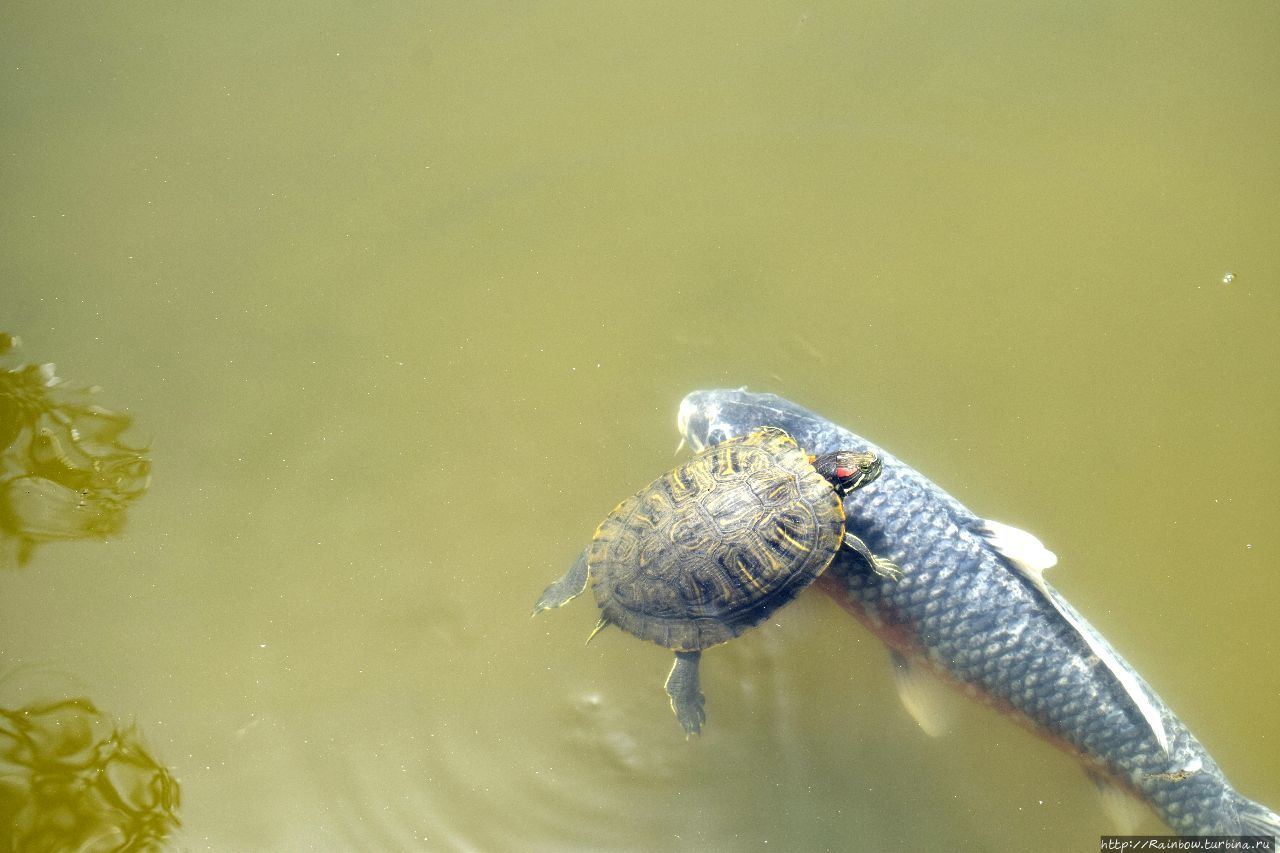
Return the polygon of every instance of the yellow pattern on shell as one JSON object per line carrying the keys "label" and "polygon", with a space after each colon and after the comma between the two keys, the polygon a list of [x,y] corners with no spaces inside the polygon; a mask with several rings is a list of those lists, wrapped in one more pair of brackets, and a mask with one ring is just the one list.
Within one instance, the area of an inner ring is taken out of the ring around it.
{"label": "yellow pattern on shell", "polygon": [[816,578],[830,564],[844,537],[844,509],[831,484],[814,469],[809,458],[784,431],[766,428],[710,447],[656,480],[622,503],[599,525],[587,553],[592,587],[604,619],[640,637],[670,648],[696,650],[730,639],[768,616]]}

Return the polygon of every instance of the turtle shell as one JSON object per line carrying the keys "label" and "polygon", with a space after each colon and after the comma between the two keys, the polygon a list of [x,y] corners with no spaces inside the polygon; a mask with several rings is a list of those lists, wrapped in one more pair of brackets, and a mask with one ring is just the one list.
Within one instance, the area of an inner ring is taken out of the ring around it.
{"label": "turtle shell", "polygon": [[692,651],[727,641],[766,618],[819,576],[832,561],[843,541],[845,516],[842,502],[832,485],[814,469],[807,454],[781,429],[765,428],[706,449],[622,503],[599,525],[588,549],[589,575],[603,618],[637,636],[677,650]]}

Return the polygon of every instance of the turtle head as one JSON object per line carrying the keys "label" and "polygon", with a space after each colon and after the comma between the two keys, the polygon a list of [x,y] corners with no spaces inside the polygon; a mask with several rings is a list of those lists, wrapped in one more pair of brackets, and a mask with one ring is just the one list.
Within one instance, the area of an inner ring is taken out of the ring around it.
{"label": "turtle head", "polygon": [[878,455],[870,452],[838,451],[811,458],[812,463],[817,472],[830,482],[837,493],[842,497],[874,481],[881,473],[882,465]]}

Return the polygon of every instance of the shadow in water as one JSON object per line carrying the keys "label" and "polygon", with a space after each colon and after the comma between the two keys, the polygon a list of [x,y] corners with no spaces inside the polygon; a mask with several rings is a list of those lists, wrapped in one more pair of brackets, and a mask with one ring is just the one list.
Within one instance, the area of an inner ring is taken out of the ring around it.
{"label": "shadow in water", "polygon": [[[143,448],[128,447],[119,438],[131,425],[131,417],[91,403],[89,399],[96,389],[74,386],[56,376],[53,364],[21,365],[0,368],[0,566],[23,566],[31,560],[37,545],[52,541],[107,537],[119,531],[124,524],[127,505],[145,492],[150,480],[150,463]],[[16,337],[0,332],[0,356],[10,356],[19,343]]]}

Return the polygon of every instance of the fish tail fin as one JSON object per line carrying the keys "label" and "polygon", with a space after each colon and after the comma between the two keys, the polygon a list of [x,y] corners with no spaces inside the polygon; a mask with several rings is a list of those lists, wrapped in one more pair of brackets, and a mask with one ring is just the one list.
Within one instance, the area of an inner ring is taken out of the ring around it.
{"label": "fish tail fin", "polygon": [[1280,840],[1280,815],[1259,803],[1240,796],[1235,808],[1240,820],[1240,828],[1243,833],[1250,835],[1269,836],[1276,840]]}

